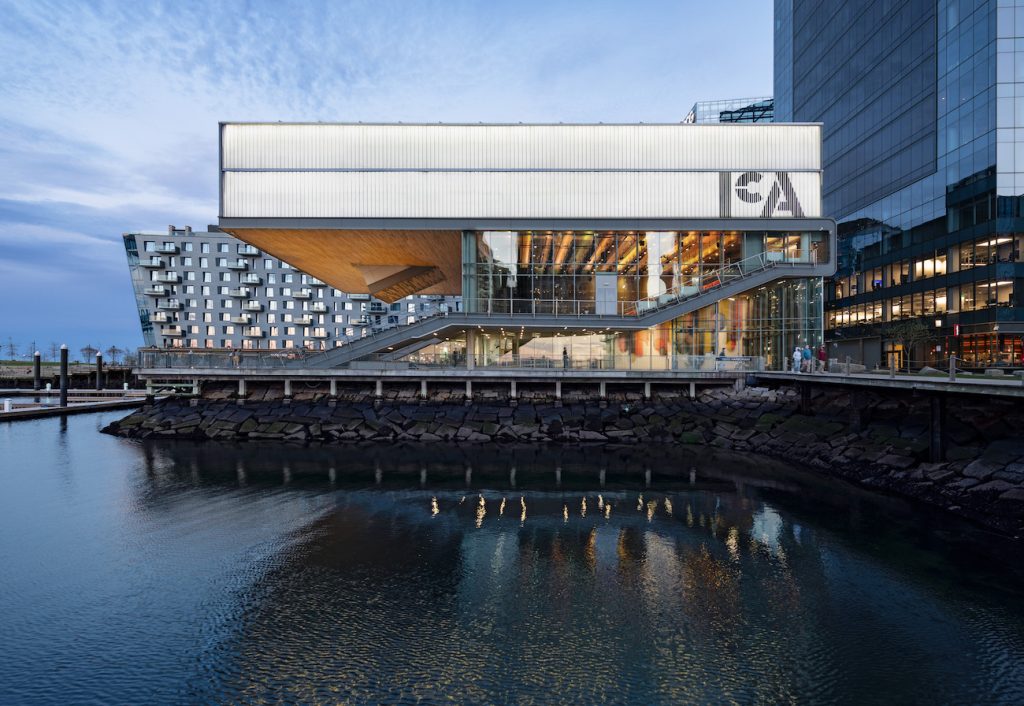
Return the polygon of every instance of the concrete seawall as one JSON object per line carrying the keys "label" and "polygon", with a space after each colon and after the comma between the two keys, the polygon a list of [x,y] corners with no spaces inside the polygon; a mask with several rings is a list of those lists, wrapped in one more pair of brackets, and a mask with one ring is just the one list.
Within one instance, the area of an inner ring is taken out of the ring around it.
{"label": "concrete seawall", "polygon": [[529,401],[462,404],[438,391],[439,398],[419,403],[412,400],[375,401],[371,396],[329,401],[321,395],[295,400],[267,399],[240,404],[230,399],[170,399],[145,407],[103,430],[126,438],[271,439],[292,443],[376,443],[397,441],[443,443],[696,444],[753,452],[796,463],[866,486],[933,504],[1011,536],[1024,537],[1024,439],[1018,433],[1024,426],[1024,413],[1013,400],[962,400],[948,410],[949,446],[945,462],[928,463],[928,401],[918,397],[817,389],[808,410],[794,388],[749,387],[743,390],[719,389],[704,391],[694,401],[682,395],[643,400],[638,395],[603,403],[585,400],[562,402]]}

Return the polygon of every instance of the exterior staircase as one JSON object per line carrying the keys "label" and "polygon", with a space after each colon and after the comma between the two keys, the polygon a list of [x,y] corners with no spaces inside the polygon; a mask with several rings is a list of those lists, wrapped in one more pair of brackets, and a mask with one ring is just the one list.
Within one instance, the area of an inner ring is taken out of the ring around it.
{"label": "exterior staircase", "polygon": [[367,356],[379,354],[392,359],[444,338],[447,333],[472,327],[511,328],[526,326],[532,329],[553,328],[637,330],[649,328],[700,309],[721,299],[740,294],[778,279],[821,276],[822,272],[811,251],[789,259],[773,257],[773,253],[763,253],[703,274],[699,286],[682,286],[658,296],[626,303],[619,314],[609,315],[587,314],[557,314],[458,312],[440,313],[406,325],[396,326],[347,343],[341,346],[290,362],[287,366],[310,369],[338,367]]}

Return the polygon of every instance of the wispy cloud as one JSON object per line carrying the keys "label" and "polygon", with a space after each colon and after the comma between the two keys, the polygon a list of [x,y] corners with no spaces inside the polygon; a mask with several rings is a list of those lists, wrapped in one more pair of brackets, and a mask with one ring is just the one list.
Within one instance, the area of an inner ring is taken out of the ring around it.
{"label": "wispy cloud", "polygon": [[[0,166],[0,336],[40,337],[51,326],[74,336],[95,338],[77,330],[98,311],[115,312],[109,328],[120,344],[139,337],[126,270],[120,280],[111,273],[125,269],[121,231],[190,224],[198,228],[216,221],[216,126],[222,120],[506,121],[676,121],[695,100],[768,93],[771,86],[771,3],[764,0],[711,3],[701,0],[663,2],[410,0],[175,2],[0,0]],[[66,292],[35,294],[46,317],[24,317],[18,307],[19,289],[32,281],[94,283],[88,306],[67,300]]]}

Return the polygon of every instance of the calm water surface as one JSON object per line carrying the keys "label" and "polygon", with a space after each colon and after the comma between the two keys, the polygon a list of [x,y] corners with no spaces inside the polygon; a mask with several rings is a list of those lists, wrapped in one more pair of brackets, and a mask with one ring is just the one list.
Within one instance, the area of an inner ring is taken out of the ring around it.
{"label": "calm water surface", "polygon": [[667,449],[302,448],[124,441],[97,432],[118,413],[0,424],[0,704],[262,703],[930,703],[1024,703],[1024,581],[1015,572],[1021,554],[988,535],[894,500],[876,497],[754,457]]}

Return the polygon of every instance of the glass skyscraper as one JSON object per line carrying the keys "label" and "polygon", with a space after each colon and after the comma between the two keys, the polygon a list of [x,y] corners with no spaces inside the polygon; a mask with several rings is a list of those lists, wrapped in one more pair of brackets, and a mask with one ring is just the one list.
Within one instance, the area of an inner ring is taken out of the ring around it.
{"label": "glass skyscraper", "polygon": [[1024,221],[1024,0],[868,0],[851,4],[842,0],[775,0],[774,114],[777,122],[821,122],[823,126],[823,212],[838,222],[838,272],[826,288],[826,336],[833,356],[874,364],[942,364],[954,353],[970,366],[1024,366]]}

